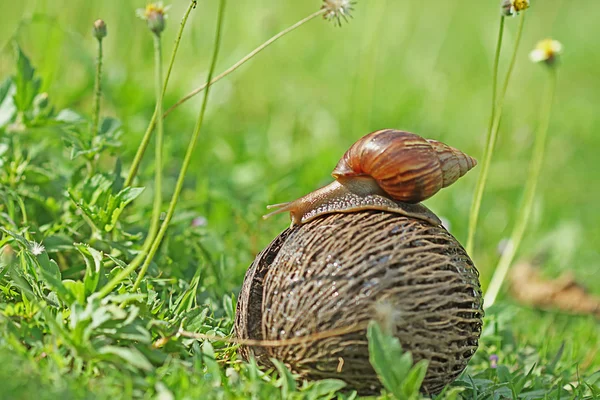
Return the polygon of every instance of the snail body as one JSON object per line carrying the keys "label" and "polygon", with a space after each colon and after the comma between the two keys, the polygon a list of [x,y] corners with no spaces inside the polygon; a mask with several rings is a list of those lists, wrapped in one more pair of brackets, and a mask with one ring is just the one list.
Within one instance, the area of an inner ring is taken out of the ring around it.
{"label": "snail body", "polygon": [[306,195],[292,202],[272,205],[267,208],[279,208],[273,212],[265,216],[265,219],[274,214],[290,211],[291,226],[304,224],[320,216],[335,213],[348,213],[363,210],[372,210],[387,211],[423,220],[433,225],[441,224],[439,218],[423,205],[398,202],[388,197],[384,191],[380,188],[376,181],[368,176],[358,176],[351,179],[342,177],[329,184]]}
{"label": "snail body", "polygon": [[423,219],[435,225],[439,224],[439,219],[423,206],[415,204],[431,197],[441,189],[450,185],[476,165],[476,160],[462,152],[441,142],[425,139],[413,133],[390,129],[373,132],[363,137],[353,144],[340,160],[331,175],[337,180],[328,185],[291,202],[267,206],[278,210],[267,214],[264,219],[274,214],[290,211],[292,226],[305,223],[319,216],[338,212],[345,213],[369,209],[393,212]]}

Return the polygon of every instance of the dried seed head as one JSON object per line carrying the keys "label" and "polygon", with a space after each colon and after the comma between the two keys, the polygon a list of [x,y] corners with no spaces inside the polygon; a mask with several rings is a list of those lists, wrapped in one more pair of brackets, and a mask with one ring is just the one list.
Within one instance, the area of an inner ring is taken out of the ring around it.
{"label": "dried seed head", "polygon": [[102,40],[103,38],[107,36],[107,28],[105,22],[101,19],[99,19],[94,22],[93,27],[93,33],[94,37],[98,40]]}
{"label": "dried seed head", "polygon": [[45,246],[43,244],[35,242],[33,242],[31,243],[29,251],[34,255],[37,256],[42,254],[45,250]]}
{"label": "dried seed head", "polygon": [[167,17],[167,12],[170,6],[164,6],[162,2],[158,2],[156,3],[150,3],[143,9],[139,9],[135,12],[139,17],[147,22],[148,26],[153,33],[160,35],[165,27],[165,21]]}
{"label": "dried seed head", "polygon": [[395,335],[397,330],[396,327],[401,324],[402,317],[402,313],[398,306],[386,300],[375,302],[374,309],[374,320],[377,321],[383,331],[384,332],[389,335]]}
{"label": "dried seed head", "polygon": [[501,8],[503,15],[508,16],[516,16],[521,11],[523,11],[530,7],[530,0],[502,0]]}
{"label": "dried seed head", "polygon": [[550,39],[545,39],[538,42],[534,50],[529,54],[531,61],[538,63],[543,61],[546,65],[553,66],[558,56],[562,51],[562,44],[558,41]]}
{"label": "dried seed head", "polygon": [[331,21],[333,20],[338,26],[341,26],[341,21],[342,17],[345,21],[352,17],[351,12],[354,10],[353,5],[357,2],[349,0],[323,0],[323,4],[321,8],[327,11],[324,14],[324,19]]}

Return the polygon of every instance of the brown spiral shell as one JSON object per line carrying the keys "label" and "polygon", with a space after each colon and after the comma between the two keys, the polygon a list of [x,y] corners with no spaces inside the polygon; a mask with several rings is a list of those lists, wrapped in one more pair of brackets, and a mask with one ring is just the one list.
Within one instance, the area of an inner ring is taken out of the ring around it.
{"label": "brown spiral shell", "polygon": [[477,164],[475,159],[456,149],[438,141],[425,139],[413,133],[390,129],[371,132],[359,140],[346,152],[332,172],[334,178],[348,177],[366,175],[372,177],[383,190],[392,198],[399,201],[411,203],[417,203],[431,197],[441,189],[450,185],[472,168]]}

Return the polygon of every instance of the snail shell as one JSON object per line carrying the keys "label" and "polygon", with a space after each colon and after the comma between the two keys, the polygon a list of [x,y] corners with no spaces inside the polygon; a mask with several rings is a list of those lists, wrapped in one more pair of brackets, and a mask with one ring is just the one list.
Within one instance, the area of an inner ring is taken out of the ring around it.
{"label": "snail shell", "polygon": [[370,133],[359,140],[346,152],[331,174],[337,180],[328,185],[291,202],[272,205],[267,207],[277,209],[262,218],[267,218],[275,214],[289,211],[292,221],[291,226],[303,224],[319,216],[334,213],[346,213],[364,210],[374,210],[387,211],[421,219],[433,225],[440,225],[440,220],[424,206],[416,204],[432,196],[441,189],[450,185],[476,165],[476,160],[456,149],[438,141],[425,139],[415,134],[397,130],[388,129]]}
{"label": "snail shell", "polygon": [[443,143],[433,140],[427,140],[415,134],[397,130],[388,129],[373,132],[365,136],[355,143],[344,155],[335,168],[332,174],[336,179],[365,175],[372,177],[383,190],[392,198],[399,201],[411,203],[417,203],[431,197],[441,189],[450,185],[476,165],[476,160],[462,152]]}

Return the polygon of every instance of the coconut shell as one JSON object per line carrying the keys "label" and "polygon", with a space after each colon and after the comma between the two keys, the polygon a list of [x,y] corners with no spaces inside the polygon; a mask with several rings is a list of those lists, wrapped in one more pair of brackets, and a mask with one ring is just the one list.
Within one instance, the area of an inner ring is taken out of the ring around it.
{"label": "coconut shell", "polygon": [[[404,350],[412,352],[415,362],[426,358],[430,364],[422,388],[425,393],[436,394],[458,377],[477,348],[482,325],[482,296],[476,268],[458,241],[441,226],[436,226],[419,219],[386,212],[365,211],[349,214],[332,214],[284,231],[259,254],[248,270],[238,300],[235,329],[237,337],[241,339],[272,340],[291,339],[358,324],[365,326],[369,320],[376,319],[386,329],[398,337]],[[240,355],[247,360],[252,354],[260,365],[270,366],[270,358],[281,360],[295,373],[306,379],[338,378],[346,381],[350,387],[362,394],[377,393],[382,387],[369,361],[368,345],[365,330],[278,347],[240,346]]]}

